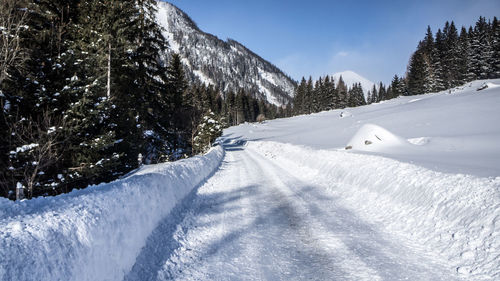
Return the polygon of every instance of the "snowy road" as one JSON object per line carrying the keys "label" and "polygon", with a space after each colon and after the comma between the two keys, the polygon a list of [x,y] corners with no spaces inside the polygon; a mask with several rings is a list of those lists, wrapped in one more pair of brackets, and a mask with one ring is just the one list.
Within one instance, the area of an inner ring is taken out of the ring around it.
{"label": "snowy road", "polygon": [[154,231],[125,280],[429,280],[454,280],[455,275],[418,250],[379,230],[376,226],[362,220],[354,213],[340,204],[335,196],[324,188],[309,184],[301,179],[301,171],[291,171],[283,169],[278,163],[241,143],[226,146],[226,156],[219,171],[185,201]]}

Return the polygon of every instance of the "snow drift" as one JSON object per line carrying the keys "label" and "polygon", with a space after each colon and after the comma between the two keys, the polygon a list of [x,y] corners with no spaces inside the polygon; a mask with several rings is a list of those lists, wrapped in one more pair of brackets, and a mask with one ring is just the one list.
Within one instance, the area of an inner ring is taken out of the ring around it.
{"label": "snow drift", "polygon": [[[380,228],[414,244],[416,248],[422,248],[436,256],[436,262],[443,259],[460,275],[468,280],[487,280],[500,278],[500,245],[498,225],[500,221],[500,178],[483,178],[460,174],[446,174],[410,164],[378,156],[358,154],[340,151],[317,150],[295,145],[272,142],[249,142],[249,148],[255,150],[306,181],[325,187],[338,196],[339,200],[367,221],[377,224]],[[378,127],[368,126],[366,131],[371,133],[370,127],[379,133]]]}
{"label": "snow drift", "polygon": [[56,197],[35,199],[21,202],[13,202],[0,198],[0,280],[121,280],[134,264],[136,258],[148,237],[158,224],[181,200],[215,171],[222,161],[224,150],[218,146],[203,157],[195,157],[177,162],[146,166],[124,179],[107,184],[103,184]]}
{"label": "snow drift", "polygon": [[346,149],[353,149],[363,151],[384,151],[384,149],[405,148],[412,146],[408,141],[401,137],[396,135],[381,127],[373,124],[364,124],[358,131],[349,142],[346,147]]}

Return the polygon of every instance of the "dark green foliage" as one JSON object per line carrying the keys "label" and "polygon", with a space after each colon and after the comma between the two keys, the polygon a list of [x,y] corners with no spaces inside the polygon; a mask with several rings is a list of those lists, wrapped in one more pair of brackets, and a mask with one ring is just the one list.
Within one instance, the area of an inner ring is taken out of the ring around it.
{"label": "dark green foliage", "polygon": [[[22,22],[23,26],[29,26],[19,33],[23,57],[20,64],[8,67],[8,79],[0,82],[0,101],[3,109],[0,120],[2,142],[0,153],[0,195],[12,198],[12,192],[18,183],[28,189],[28,196],[52,195],[104,181],[111,181],[137,167],[140,154],[144,162],[151,163],[177,158],[178,147],[186,148],[189,144],[179,132],[184,125],[175,123],[173,115],[183,107],[182,94],[187,85],[181,85],[183,75],[179,68],[171,67],[168,72],[164,61],[160,56],[168,45],[155,18],[155,0],[122,1],[86,0],[57,1],[39,0],[11,0],[16,4],[15,12],[28,11]],[[2,14],[6,2],[1,2]]]}
{"label": "dark green foliage", "polygon": [[487,22],[484,17],[480,17],[475,26],[468,29],[462,27],[459,34],[454,22],[446,22],[442,32],[439,28],[434,40],[429,26],[424,40],[420,42],[408,65],[407,82],[409,94],[420,94],[434,91],[436,92],[455,87],[476,79],[500,78],[499,63],[500,59],[498,51],[499,43],[498,21],[494,18],[493,23]]}
{"label": "dark green foliage", "polygon": [[354,84],[352,88],[349,90],[348,101],[348,106],[351,107],[355,107],[365,105],[366,103],[361,85],[359,82],[358,84]]}
{"label": "dark green foliage", "polygon": [[364,99],[364,94],[360,84],[355,84],[350,88],[346,85],[341,76],[336,86],[333,78],[327,76],[323,78],[321,76],[317,81],[313,83],[311,78],[306,82],[305,78],[303,78],[296,89],[294,99],[293,109],[292,111],[294,115],[316,113],[322,111],[348,107],[352,107],[364,105],[368,102]]}

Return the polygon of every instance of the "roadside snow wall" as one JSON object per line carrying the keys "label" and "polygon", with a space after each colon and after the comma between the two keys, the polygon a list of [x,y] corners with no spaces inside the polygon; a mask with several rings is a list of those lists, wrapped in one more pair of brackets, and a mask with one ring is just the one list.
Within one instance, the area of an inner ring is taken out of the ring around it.
{"label": "roadside snow wall", "polygon": [[367,221],[379,225],[381,229],[395,234],[403,239],[415,242],[419,247],[446,260],[448,265],[457,271],[458,275],[467,280],[500,280],[500,177],[492,178],[483,178],[461,174],[445,174],[410,164],[382,157],[338,151],[316,150],[295,145],[271,142],[249,142],[248,148],[253,149],[293,173],[314,184],[327,188],[339,197],[339,200]]}
{"label": "roadside snow wall", "polygon": [[126,178],[107,184],[103,184],[56,197],[41,198],[20,202],[13,202],[0,198],[0,280],[123,280],[124,275],[130,270],[147,238],[162,219],[166,217],[174,207],[217,169],[224,157],[224,150],[220,146],[213,149],[206,155],[176,162],[146,166]]}

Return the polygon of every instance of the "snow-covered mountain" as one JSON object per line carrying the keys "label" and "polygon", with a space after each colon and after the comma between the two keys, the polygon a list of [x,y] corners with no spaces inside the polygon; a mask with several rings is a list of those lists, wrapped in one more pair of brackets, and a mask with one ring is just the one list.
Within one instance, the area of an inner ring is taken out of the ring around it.
{"label": "snow-covered mountain", "polygon": [[158,6],[157,18],[159,22],[165,29],[164,34],[170,44],[167,57],[175,53],[180,54],[189,81],[197,81],[219,87],[222,91],[236,91],[242,88],[278,106],[286,104],[292,99],[296,82],[275,66],[260,57],[241,44],[231,39],[224,41],[210,34],[201,31],[188,15],[170,3],[159,1]]}
{"label": "snow-covered mountain", "polygon": [[347,71],[339,72],[332,75],[332,76],[335,81],[337,84],[340,78],[341,77],[348,87],[352,87],[353,84],[357,83],[361,83],[361,86],[363,90],[365,96],[365,100],[367,97],[368,91],[371,91],[374,85],[374,83],[373,82],[354,72],[349,70]]}

